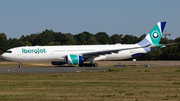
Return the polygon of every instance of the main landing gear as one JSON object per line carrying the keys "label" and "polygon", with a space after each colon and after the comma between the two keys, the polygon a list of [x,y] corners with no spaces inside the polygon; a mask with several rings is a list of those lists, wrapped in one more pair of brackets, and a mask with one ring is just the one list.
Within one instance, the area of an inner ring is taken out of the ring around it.
{"label": "main landing gear", "polygon": [[21,62],[19,60],[18,63],[19,64],[18,67],[21,68],[22,68]]}
{"label": "main landing gear", "polygon": [[90,57],[92,58],[85,58],[84,61],[89,61],[91,63],[84,63],[84,62],[81,64],[79,64],[79,67],[84,67],[82,66],[87,67],[98,67],[98,64],[97,63],[93,63],[94,57]]}
{"label": "main landing gear", "polygon": [[96,63],[88,63],[90,64],[86,63],[82,63],[84,64],[79,64],[79,67],[84,67],[82,66],[87,67],[98,67],[98,64]]}

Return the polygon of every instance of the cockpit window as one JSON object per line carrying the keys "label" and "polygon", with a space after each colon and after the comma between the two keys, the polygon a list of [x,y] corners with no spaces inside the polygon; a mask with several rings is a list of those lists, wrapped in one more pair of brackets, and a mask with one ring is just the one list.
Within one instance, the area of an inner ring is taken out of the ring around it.
{"label": "cockpit window", "polygon": [[4,53],[12,53],[12,51],[7,51]]}

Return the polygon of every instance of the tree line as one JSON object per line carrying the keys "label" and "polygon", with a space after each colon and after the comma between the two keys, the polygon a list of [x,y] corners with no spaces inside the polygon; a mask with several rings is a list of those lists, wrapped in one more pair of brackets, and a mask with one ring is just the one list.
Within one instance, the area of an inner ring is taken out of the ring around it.
{"label": "tree line", "polygon": [[[11,38],[7,39],[7,37],[5,33],[0,33],[0,55],[8,49],[21,46],[33,46],[37,45],[42,46],[61,45],[90,45],[109,44],[114,44],[118,43],[125,44],[134,44],[139,42],[145,38],[146,36],[146,34],[141,35],[139,38],[135,36],[131,35],[126,35],[123,37],[120,36],[122,35],[116,34],[110,36],[105,32],[99,32],[95,34],[90,33],[86,31],[83,32],[75,35],[70,34],[72,33],[67,33],[55,32],[52,30],[50,30],[46,29],[46,30],[39,33],[28,35],[24,36],[23,34],[19,39],[15,38]],[[180,60],[180,37],[177,38],[173,40],[171,38],[170,40],[163,38],[161,39],[160,44],[166,44],[175,42],[178,44],[170,46],[160,49],[157,50],[141,56],[137,57],[138,60]]]}

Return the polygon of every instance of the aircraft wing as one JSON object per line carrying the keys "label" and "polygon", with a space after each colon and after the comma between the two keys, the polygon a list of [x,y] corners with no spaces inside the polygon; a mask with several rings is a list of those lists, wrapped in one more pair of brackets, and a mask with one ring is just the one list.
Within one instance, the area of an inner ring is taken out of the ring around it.
{"label": "aircraft wing", "polygon": [[108,50],[99,51],[84,53],[81,55],[84,57],[96,57],[100,55],[102,55],[114,53],[118,53],[120,51],[126,50],[135,49],[148,47],[152,44],[149,44],[149,45],[142,47],[138,47],[126,48],[122,49]]}

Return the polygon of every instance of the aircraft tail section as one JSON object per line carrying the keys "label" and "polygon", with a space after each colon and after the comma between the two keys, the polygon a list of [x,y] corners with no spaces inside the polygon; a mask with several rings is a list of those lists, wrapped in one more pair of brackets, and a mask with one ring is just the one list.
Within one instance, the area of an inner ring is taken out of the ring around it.
{"label": "aircraft tail section", "polygon": [[145,46],[150,44],[154,46],[159,46],[160,44],[159,43],[162,36],[162,34],[164,30],[166,23],[167,22],[158,22],[155,26],[148,34],[141,42],[137,43],[137,44],[141,46]]}

